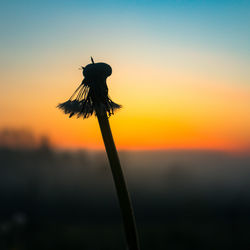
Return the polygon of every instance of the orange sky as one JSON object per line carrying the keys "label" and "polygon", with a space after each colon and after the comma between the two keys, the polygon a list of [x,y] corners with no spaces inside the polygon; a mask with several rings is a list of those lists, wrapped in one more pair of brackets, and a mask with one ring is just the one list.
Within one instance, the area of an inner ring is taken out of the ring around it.
{"label": "orange sky", "polygon": [[[115,101],[123,105],[123,108],[110,118],[111,125],[117,146],[121,149],[166,149],[171,148],[192,149],[196,148],[200,149],[239,150],[245,150],[249,149],[250,134],[249,130],[250,116],[247,110],[250,104],[248,88],[244,87],[235,87],[227,83],[227,78],[194,75],[190,72],[182,72],[182,74],[168,69],[148,67],[132,65],[123,65],[118,68],[114,63],[113,68],[114,73],[108,80],[111,98]],[[3,95],[1,101],[4,108],[2,117],[4,121],[2,125],[16,127],[27,127],[33,130],[38,134],[48,134],[51,138],[54,145],[58,147],[101,149],[103,145],[96,117],[84,119],[69,118],[56,108],[56,104],[67,99],[78,85],[82,78],[81,72],[76,68],[64,67],[62,77],[59,72],[49,72],[38,77],[40,70],[30,75],[22,74],[24,89],[16,89],[9,87],[11,94]],[[16,80],[9,75],[6,79]]]}

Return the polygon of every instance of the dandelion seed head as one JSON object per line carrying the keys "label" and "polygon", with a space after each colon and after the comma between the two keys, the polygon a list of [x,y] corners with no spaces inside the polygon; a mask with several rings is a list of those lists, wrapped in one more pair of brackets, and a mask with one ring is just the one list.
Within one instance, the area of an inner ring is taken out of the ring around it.
{"label": "dandelion seed head", "polygon": [[112,74],[112,70],[111,66],[105,63],[91,63],[93,64],[88,64],[87,66],[83,68],[83,75],[86,79],[95,80],[97,78],[105,78],[105,79]]}
{"label": "dandelion seed head", "polygon": [[121,108],[121,105],[117,104],[111,100],[108,94],[108,88],[106,83],[106,79],[112,74],[112,70],[111,66],[105,63],[95,63],[92,57],[91,58],[92,63],[82,68],[84,79],[80,85],[69,99],[67,102],[61,103],[57,106],[59,109],[63,110],[65,114],[69,114],[69,117],[75,116],[80,117],[87,118],[91,116],[97,112],[95,111],[107,113],[108,117],[115,113],[114,111]]}

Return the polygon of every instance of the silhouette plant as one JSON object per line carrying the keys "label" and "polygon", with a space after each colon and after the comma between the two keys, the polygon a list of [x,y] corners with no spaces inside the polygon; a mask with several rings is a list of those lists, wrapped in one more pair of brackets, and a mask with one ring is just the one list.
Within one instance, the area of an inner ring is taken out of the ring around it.
{"label": "silhouette plant", "polygon": [[75,115],[79,118],[80,117],[87,118],[94,114],[97,116],[110,165],[122,214],[126,238],[129,250],[139,250],[139,244],[135,220],[133,210],[128,191],[118,155],[110,128],[108,117],[115,113],[113,112],[121,107],[121,105],[117,104],[110,99],[108,95],[108,88],[106,82],[107,77],[112,74],[112,69],[107,63],[95,63],[92,57],[91,58],[92,63],[87,65],[86,67],[82,67],[84,79],[80,85],[73,94],[68,101],[65,102],[58,105],[58,107],[71,117]]}

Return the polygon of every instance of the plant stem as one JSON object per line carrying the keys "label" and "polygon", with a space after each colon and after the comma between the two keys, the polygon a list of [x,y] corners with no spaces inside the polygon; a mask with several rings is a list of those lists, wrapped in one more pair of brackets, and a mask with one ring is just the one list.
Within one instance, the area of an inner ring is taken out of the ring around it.
{"label": "plant stem", "polygon": [[108,157],[111,168],[112,173],[119,201],[120,209],[121,209],[124,226],[126,238],[129,250],[139,250],[139,243],[137,233],[136,225],[133,210],[128,191],[126,185],[125,179],[123,174],[118,155],[110,127],[108,118],[106,112],[107,111],[103,112],[96,110],[96,112],[103,139]]}

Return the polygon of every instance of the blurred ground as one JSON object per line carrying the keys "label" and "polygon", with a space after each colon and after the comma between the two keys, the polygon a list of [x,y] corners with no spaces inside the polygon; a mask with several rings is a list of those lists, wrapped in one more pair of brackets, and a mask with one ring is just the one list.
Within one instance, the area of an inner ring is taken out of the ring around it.
{"label": "blurred ground", "polygon": [[[49,140],[45,137],[35,140],[30,132],[14,132],[4,130],[0,134],[0,250],[15,249],[21,250],[78,249],[125,249],[125,245],[118,205],[109,166],[104,152],[72,151],[57,151],[50,146]],[[128,152],[120,152],[121,161],[128,183],[135,209],[142,249],[174,249],[179,250],[200,249],[249,249],[250,241],[250,154],[233,155],[228,153],[207,151],[168,151],[146,152]]]}

